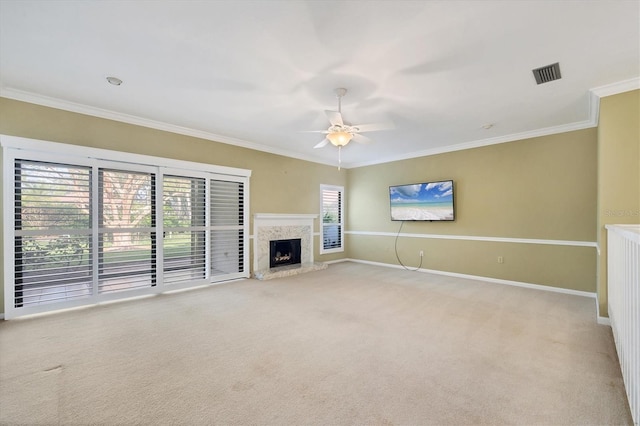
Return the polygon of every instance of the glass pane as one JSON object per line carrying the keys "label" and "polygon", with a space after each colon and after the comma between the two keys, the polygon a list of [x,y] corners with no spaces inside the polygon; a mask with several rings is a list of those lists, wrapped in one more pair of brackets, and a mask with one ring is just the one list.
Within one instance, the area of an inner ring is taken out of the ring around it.
{"label": "glass pane", "polygon": [[322,208],[323,214],[323,223],[340,223],[340,197],[341,193],[338,191],[333,191],[323,190],[323,204]]}
{"label": "glass pane", "polygon": [[78,235],[48,236],[21,236],[15,238],[15,290],[14,307],[20,307],[84,298],[92,294],[91,245],[91,237],[87,235]]}
{"label": "glass pane", "polygon": [[324,249],[328,249],[337,248],[341,247],[341,225],[323,225],[323,245]]}
{"label": "glass pane", "polygon": [[[108,228],[134,228],[155,226],[152,209],[152,204],[155,198],[155,192],[152,182],[152,175],[146,173],[106,170],[100,170],[100,179],[99,183],[101,200],[100,207],[100,219],[101,227]],[[118,240],[113,242],[118,245]]]}
{"label": "glass pane", "polygon": [[14,307],[23,307],[85,298],[91,296],[92,286],[90,219],[91,209],[91,169],[84,167],[23,160],[16,160],[14,170],[15,206],[14,275]]}
{"label": "glass pane", "polygon": [[243,250],[243,232],[241,228],[236,230],[215,230],[211,232],[211,272],[212,276],[241,272],[243,271],[243,263],[244,259]]}
{"label": "glass pane", "polygon": [[155,176],[149,173],[101,169],[99,177],[100,199],[100,211],[99,220],[103,229],[118,228],[114,231],[101,231],[99,235],[99,278],[98,289],[99,293],[105,293],[156,286],[156,237],[154,232],[143,231],[141,228],[155,227],[154,203],[155,199]]}
{"label": "glass pane", "polygon": [[155,234],[148,232],[116,232],[100,234],[99,271],[99,292],[103,293],[155,286],[156,281],[156,271]]}
{"label": "glass pane", "polygon": [[62,165],[22,161],[18,160],[15,165],[16,219],[15,230],[79,229],[90,228],[90,170],[86,168]]}
{"label": "glass pane", "polygon": [[191,231],[173,232],[165,232],[164,243],[164,282],[168,284],[179,282],[204,279],[206,271],[205,235],[205,231]]}
{"label": "glass pane", "polygon": [[170,228],[206,226],[205,193],[206,188],[204,179],[173,176],[165,176],[163,182],[163,211],[164,215],[163,222],[165,227]]}
{"label": "glass pane", "polygon": [[211,202],[211,226],[243,225],[243,214],[244,210],[243,201],[243,183],[224,181],[211,180],[211,194],[210,198]]}
{"label": "glass pane", "polygon": [[[205,203],[206,179],[177,176],[165,176],[163,182],[163,222],[165,227],[164,238],[164,280],[166,284],[204,279],[206,275],[206,247],[204,226],[206,225],[206,210]],[[193,227],[202,227],[202,230],[194,230]]]}

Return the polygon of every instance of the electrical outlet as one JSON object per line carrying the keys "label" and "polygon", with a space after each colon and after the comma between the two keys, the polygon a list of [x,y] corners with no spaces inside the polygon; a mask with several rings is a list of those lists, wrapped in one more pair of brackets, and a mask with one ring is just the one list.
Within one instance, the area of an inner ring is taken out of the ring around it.
{"label": "electrical outlet", "polygon": [[419,253],[420,257],[423,257],[424,255],[423,249],[422,251],[421,249]]}
{"label": "electrical outlet", "polygon": [[503,264],[504,263],[504,259],[503,256],[498,256],[498,262],[499,264]]}

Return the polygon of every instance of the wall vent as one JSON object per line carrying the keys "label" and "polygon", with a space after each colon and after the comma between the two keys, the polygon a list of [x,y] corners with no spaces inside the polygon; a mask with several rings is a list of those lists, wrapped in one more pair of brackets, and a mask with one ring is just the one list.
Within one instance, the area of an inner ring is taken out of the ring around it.
{"label": "wall vent", "polygon": [[559,65],[559,63],[555,63],[550,65],[542,67],[532,70],[533,73],[536,80],[537,84],[541,84],[560,79],[561,75]]}

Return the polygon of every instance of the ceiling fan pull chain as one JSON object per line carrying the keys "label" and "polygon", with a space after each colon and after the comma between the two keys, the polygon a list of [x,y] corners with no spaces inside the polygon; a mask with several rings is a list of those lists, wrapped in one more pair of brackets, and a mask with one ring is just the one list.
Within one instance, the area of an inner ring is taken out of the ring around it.
{"label": "ceiling fan pull chain", "polygon": [[340,172],[341,168],[341,146],[338,146],[339,154],[339,162],[338,169]]}

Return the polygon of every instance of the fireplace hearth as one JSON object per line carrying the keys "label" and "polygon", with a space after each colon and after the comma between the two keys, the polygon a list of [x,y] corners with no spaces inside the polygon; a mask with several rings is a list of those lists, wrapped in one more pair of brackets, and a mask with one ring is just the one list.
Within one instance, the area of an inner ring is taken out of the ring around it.
{"label": "fireplace hearth", "polygon": [[280,266],[300,264],[301,262],[301,238],[293,239],[274,240],[270,241],[270,268],[280,267]]}
{"label": "fireplace hearth", "polygon": [[[253,276],[260,280],[267,280],[301,274],[327,268],[327,264],[322,262],[314,262],[314,253],[313,236],[314,220],[319,216],[315,214],[290,214],[256,213],[254,217],[253,230],[254,228],[253,239],[254,246],[253,255]],[[280,250],[280,255],[276,256],[280,262],[290,262],[289,255],[297,263],[289,264],[281,263],[274,268],[271,263],[271,241],[295,239],[300,241],[299,247],[300,253],[295,260],[295,255],[290,255],[288,249]]]}

